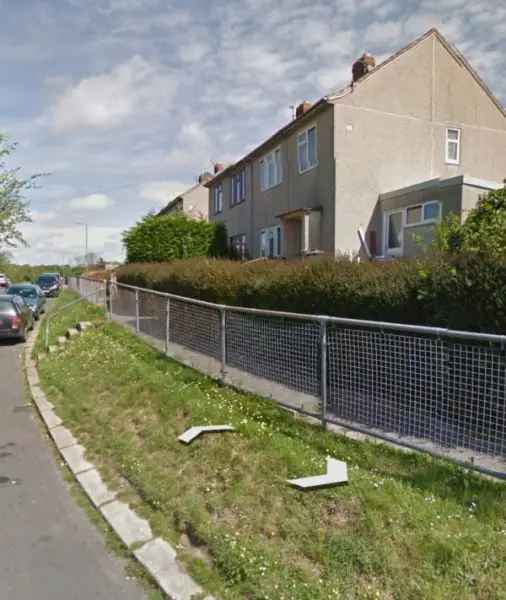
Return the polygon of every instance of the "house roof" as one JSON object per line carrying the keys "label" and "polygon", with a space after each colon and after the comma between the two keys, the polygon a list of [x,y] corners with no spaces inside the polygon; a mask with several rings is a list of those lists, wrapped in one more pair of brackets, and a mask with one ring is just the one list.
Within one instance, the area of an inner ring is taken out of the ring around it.
{"label": "house roof", "polygon": [[165,214],[171,210],[178,202],[184,199],[184,197],[202,185],[200,183],[196,183],[196,184],[192,186],[185,191],[180,194],[170,201],[165,207],[160,210],[158,214],[159,216]]}
{"label": "house roof", "polygon": [[299,117],[291,121],[276,132],[246,155],[217,174],[205,186],[210,187],[241,165],[253,159],[264,151],[266,147],[283,137],[293,129],[297,127],[311,115],[312,116],[326,105],[333,104],[345,95],[352,93],[355,87],[361,85],[367,80],[396,59],[430,37],[435,36],[456,61],[464,67],[481,87],[506,119],[506,110],[498,99],[460,51],[443,36],[437,28],[432,28],[387,58],[358,80],[328,95],[323,97],[313,104],[309,110]]}

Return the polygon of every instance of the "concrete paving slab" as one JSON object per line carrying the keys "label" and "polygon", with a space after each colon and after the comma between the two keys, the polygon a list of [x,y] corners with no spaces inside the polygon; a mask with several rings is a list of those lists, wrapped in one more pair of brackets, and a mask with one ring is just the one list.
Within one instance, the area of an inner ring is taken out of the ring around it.
{"label": "concrete paving slab", "polygon": [[77,329],[73,328],[69,328],[66,333],[67,338],[72,338],[78,336],[80,332]]}
{"label": "concrete paving slab", "polygon": [[196,596],[203,593],[203,591],[184,570],[177,560],[175,551],[169,544],[160,538],[156,538],[134,551],[136,557],[150,572],[164,592],[173,600],[190,600]]}
{"label": "concrete paving slab", "polygon": [[92,469],[92,470],[81,473],[77,475],[77,479],[95,506],[98,508],[102,505],[115,499],[116,495],[115,493],[110,491],[104,483],[96,469]]}
{"label": "concrete paving slab", "polygon": [[127,504],[119,501],[114,501],[101,506],[100,510],[105,518],[124,543],[129,547],[134,543],[146,542],[153,538],[152,532],[148,522],[138,516],[131,510]]}
{"label": "concrete paving slab", "polygon": [[60,450],[71,471],[76,475],[84,471],[94,468],[94,465],[84,459],[85,448],[80,445],[75,445]]}
{"label": "concrete paving slab", "polygon": [[330,457],[327,457],[327,472],[325,475],[300,478],[286,481],[291,485],[302,490],[310,490],[329,487],[346,483],[348,482],[347,465],[345,462],[334,459]]}
{"label": "concrete paving slab", "polygon": [[49,430],[50,434],[54,441],[58,449],[61,449],[72,446],[77,444],[77,441],[72,434],[68,429],[62,426],[58,426]]}
{"label": "concrete paving slab", "polygon": [[56,427],[62,424],[62,420],[56,415],[52,409],[48,409],[50,410],[45,410],[40,413],[42,418],[49,429]]}
{"label": "concrete paving slab", "polygon": [[233,427],[229,425],[212,425],[210,426],[195,426],[188,429],[183,434],[178,437],[178,440],[183,443],[188,444],[190,443],[202,434],[207,433],[215,433],[235,431]]}

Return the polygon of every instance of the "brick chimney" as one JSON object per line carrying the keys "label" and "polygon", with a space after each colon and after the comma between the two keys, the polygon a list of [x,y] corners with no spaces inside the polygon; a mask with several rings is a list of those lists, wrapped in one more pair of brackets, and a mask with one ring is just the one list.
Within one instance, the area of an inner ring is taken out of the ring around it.
{"label": "brick chimney", "polygon": [[374,57],[366,52],[362,56],[353,63],[352,70],[353,78],[353,82],[356,82],[369,72],[376,66],[376,62]]}
{"label": "brick chimney", "polygon": [[312,106],[311,102],[307,101],[303,101],[303,102],[299,104],[296,108],[296,110],[295,117],[298,118],[305,114],[311,107]]}
{"label": "brick chimney", "polygon": [[215,175],[224,170],[225,166],[223,163],[215,163],[214,166],[214,173]]}
{"label": "brick chimney", "polygon": [[210,173],[206,171],[207,172],[201,173],[198,177],[198,182],[200,185],[204,185],[213,178],[213,175]]}

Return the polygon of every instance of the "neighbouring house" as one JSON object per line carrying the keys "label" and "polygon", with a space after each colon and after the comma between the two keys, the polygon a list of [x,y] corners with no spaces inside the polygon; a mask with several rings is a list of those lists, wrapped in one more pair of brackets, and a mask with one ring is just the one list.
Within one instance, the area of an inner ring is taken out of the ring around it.
{"label": "neighbouring house", "polygon": [[169,202],[158,214],[159,216],[166,215],[178,212],[182,212],[187,215],[195,219],[208,220],[209,194],[205,184],[214,178],[212,174],[205,172],[200,175],[196,184]]}
{"label": "neighbouring house", "polygon": [[293,120],[240,160],[220,171],[208,183],[210,220],[226,223],[231,245],[240,256],[294,257],[322,253],[334,255],[349,252],[377,258],[399,257],[417,254],[433,239],[436,225],[450,211],[464,216],[483,192],[500,187],[506,174],[506,114],[504,108],[462,55],[435,28],[431,30],[377,66],[372,56],[365,54],[352,66],[353,81],[349,86],[312,104],[305,102],[298,106]]}

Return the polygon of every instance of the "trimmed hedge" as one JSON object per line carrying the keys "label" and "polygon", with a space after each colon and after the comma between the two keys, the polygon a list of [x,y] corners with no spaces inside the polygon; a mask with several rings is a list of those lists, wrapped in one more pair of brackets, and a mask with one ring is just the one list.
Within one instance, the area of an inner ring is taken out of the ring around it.
{"label": "trimmed hedge", "polygon": [[141,219],[137,224],[123,233],[123,241],[127,251],[127,262],[156,262],[200,256],[223,256],[227,251],[227,238],[223,226],[189,218],[182,213],[157,216],[159,215],[150,214]]}
{"label": "trimmed hedge", "polygon": [[246,264],[233,261],[206,259],[181,260],[163,264],[134,264],[121,268],[117,274],[120,282],[220,303],[303,313],[322,314],[354,318],[439,326],[460,329],[506,333],[506,260],[490,260],[470,255],[450,259],[439,256],[417,260],[396,261],[381,263],[360,263],[343,260],[320,259],[305,262],[267,261]]}

